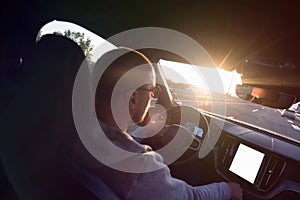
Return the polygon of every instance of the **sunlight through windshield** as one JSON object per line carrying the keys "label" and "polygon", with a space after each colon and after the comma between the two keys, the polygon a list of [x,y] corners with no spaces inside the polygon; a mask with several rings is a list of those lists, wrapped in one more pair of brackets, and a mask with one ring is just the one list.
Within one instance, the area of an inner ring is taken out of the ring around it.
{"label": "sunlight through windshield", "polygon": [[[201,91],[210,89],[214,91],[211,92],[216,92],[233,96],[236,96],[235,90],[237,84],[242,84],[241,78],[241,74],[240,74],[235,71],[227,71],[223,69],[200,66],[195,66],[188,64],[180,63],[172,61],[160,60],[159,62],[166,77],[170,81],[177,83],[186,84],[188,89],[201,90]],[[207,87],[207,80],[212,80],[216,79],[215,74],[215,69],[219,74],[223,85],[223,89],[211,87]]]}

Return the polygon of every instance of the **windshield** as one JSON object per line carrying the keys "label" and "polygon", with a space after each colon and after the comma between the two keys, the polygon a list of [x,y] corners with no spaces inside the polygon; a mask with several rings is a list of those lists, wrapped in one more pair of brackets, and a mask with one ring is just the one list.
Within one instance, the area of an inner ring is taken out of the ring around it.
{"label": "windshield", "polygon": [[[176,102],[180,105],[189,105],[211,113],[220,115],[213,108],[223,103],[227,109],[222,113],[222,117],[235,121],[241,122],[249,126],[252,126],[294,141],[299,143],[300,139],[299,129],[300,125],[300,121],[295,118],[289,118],[281,114],[288,111],[281,109],[276,109],[262,105],[256,104],[240,98],[236,95],[236,86],[242,84],[241,75],[235,71],[226,71],[219,68],[196,66],[170,61],[160,60],[159,65],[165,79]],[[222,83],[222,87],[215,87],[213,83],[219,81]],[[216,71],[219,77],[216,76]]]}

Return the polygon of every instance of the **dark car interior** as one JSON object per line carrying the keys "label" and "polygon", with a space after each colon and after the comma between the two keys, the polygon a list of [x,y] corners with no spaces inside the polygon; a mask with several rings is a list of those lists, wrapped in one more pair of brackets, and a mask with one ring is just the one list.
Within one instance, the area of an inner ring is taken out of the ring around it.
{"label": "dark car interior", "polygon": [[[221,116],[204,108],[199,109],[189,105],[180,105],[176,100],[176,94],[172,93],[159,64],[160,58],[185,63],[189,62],[178,55],[157,49],[140,49],[154,62],[158,79],[161,84],[156,103],[166,108],[166,127],[157,135],[144,139],[142,143],[151,145],[157,151],[172,140],[179,128],[184,134],[181,140],[190,140],[191,134],[183,124],[196,121],[193,137],[186,150],[175,162],[169,165],[172,175],[185,181],[192,185],[199,185],[217,181],[232,181],[241,184],[244,191],[244,199],[300,199],[300,132],[294,127],[300,126],[299,119],[283,117],[277,110],[288,109],[292,104],[300,101],[300,11],[300,2],[296,0],[280,1],[252,1],[248,0],[216,1],[125,1],[30,1],[5,1],[1,7],[1,21],[4,26],[1,31],[0,108],[1,137],[0,142],[0,199],[9,200],[28,198],[37,199],[119,199],[103,183],[104,193],[94,191],[93,182],[102,185],[101,180],[95,180],[82,168],[75,163],[69,163],[69,168],[61,165],[60,161],[65,158],[60,149],[70,141],[79,142],[72,119],[71,90],[78,69],[85,57],[78,45],[72,41],[57,35],[44,36],[38,43],[36,39],[41,27],[54,20],[62,20],[77,24],[95,33],[105,39],[125,30],[143,27],[161,27],[175,30],[184,33],[202,45],[220,68],[230,71],[235,70],[242,74],[242,83],[236,93],[242,100],[247,102],[247,107],[242,108],[227,104],[227,116]],[[42,180],[37,177],[31,177],[37,182],[45,185],[28,186],[26,182],[22,182],[18,178],[37,171],[49,174],[48,179]],[[247,162],[254,165],[246,173],[242,170]],[[222,129],[216,138],[212,133],[212,127]],[[27,197],[21,192],[24,190],[33,192]],[[265,110],[250,118],[250,113]],[[215,140],[216,144],[210,148],[209,143]],[[63,66],[76,66],[72,69],[68,68]],[[57,187],[56,191],[50,190]],[[45,196],[45,191],[50,195]]]}

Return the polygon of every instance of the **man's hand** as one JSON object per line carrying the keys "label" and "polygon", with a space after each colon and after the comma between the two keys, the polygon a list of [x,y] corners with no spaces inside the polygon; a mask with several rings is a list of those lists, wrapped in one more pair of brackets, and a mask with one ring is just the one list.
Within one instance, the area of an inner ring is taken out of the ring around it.
{"label": "man's hand", "polygon": [[230,182],[228,183],[227,183],[231,191],[231,200],[242,200],[243,192],[243,191],[240,185],[236,183]]}
{"label": "man's hand", "polygon": [[153,136],[158,133],[164,126],[166,122],[166,117],[163,115],[159,113],[158,114],[154,114],[151,118],[149,117],[148,123],[144,126],[138,127],[135,131],[131,132],[131,135],[135,137],[144,138],[148,138]]}
{"label": "man's hand", "polygon": [[164,126],[166,121],[166,117],[163,115],[159,113],[152,115],[150,121],[143,127],[142,128],[144,132],[147,136],[145,137],[150,137],[158,133]]}

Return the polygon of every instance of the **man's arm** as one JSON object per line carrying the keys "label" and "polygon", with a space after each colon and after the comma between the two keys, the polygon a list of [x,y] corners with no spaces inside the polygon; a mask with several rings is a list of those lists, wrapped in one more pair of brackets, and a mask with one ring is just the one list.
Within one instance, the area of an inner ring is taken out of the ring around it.
{"label": "man's arm", "polygon": [[[212,183],[207,185],[199,186],[194,187],[189,185],[185,182],[181,180],[174,178],[171,176],[169,168],[166,166],[158,170],[153,172],[143,173],[140,174],[128,194],[127,198],[130,199],[182,199],[186,200],[193,199],[209,199],[213,200],[230,199],[242,199],[242,190],[239,191],[235,188],[240,188],[238,184],[228,183],[223,182],[219,183]],[[155,164],[162,165],[162,159],[160,155],[154,152],[147,152],[146,155],[152,157],[153,161],[151,165]],[[232,190],[236,191],[233,193],[230,191]],[[148,159],[146,159],[150,162],[148,157]]]}

